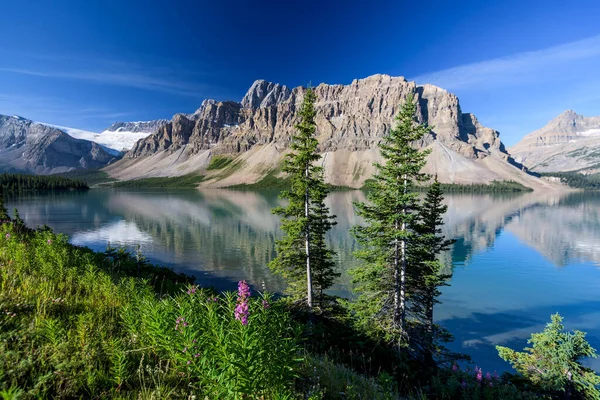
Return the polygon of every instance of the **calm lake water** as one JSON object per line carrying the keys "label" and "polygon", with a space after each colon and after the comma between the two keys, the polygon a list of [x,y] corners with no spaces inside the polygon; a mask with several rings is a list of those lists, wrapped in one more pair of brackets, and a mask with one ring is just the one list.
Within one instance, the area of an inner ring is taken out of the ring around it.
{"label": "calm lake water", "polygon": [[[600,194],[530,194],[519,195],[446,195],[446,201],[449,206],[444,233],[457,241],[444,258],[448,269],[452,271],[450,286],[443,288],[442,303],[436,309],[436,319],[454,335],[455,340],[449,347],[473,356],[475,363],[487,370],[507,370],[511,367],[498,358],[494,346],[500,344],[522,349],[531,333],[541,331],[552,313],[559,312],[564,317],[567,328],[587,331],[590,343],[600,351]],[[274,240],[278,235],[279,219],[269,211],[279,202],[276,193],[223,190],[123,190],[95,189],[85,193],[65,193],[45,195],[28,195],[9,200],[8,207],[18,207],[21,215],[30,226],[47,224],[56,231],[68,235],[72,243],[103,251],[108,243],[130,247],[138,245],[150,260],[196,276],[200,284],[212,285],[220,289],[234,289],[238,280],[246,279],[255,287],[275,291],[282,289],[282,282],[271,274],[265,264],[274,257]],[[327,201],[338,222],[329,236],[330,245],[337,251],[342,276],[333,291],[338,295],[351,296],[347,271],[358,263],[352,256],[356,244],[348,232],[350,227],[360,222],[354,211],[353,201],[365,200],[362,191],[332,192]],[[600,372],[600,361],[593,360],[587,363]]]}

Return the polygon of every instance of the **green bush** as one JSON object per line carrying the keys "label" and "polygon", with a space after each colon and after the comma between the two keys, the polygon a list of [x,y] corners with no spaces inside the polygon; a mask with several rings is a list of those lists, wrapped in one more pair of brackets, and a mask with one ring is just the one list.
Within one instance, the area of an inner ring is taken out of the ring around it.
{"label": "green bush", "polygon": [[600,377],[591,369],[581,365],[580,360],[585,357],[597,358],[596,350],[585,340],[585,333],[579,331],[565,332],[562,323],[562,317],[558,314],[551,315],[551,321],[541,333],[532,334],[528,342],[533,345],[522,352],[517,352],[507,347],[497,346],[500,357],[508,362],[529,381],[544,391],[552,393],[566,393],[570,396],[577,393],[584,399],[595,400],[600,400],[600,391],[598,387],[600,383]]}
{"label": "green bush", "polygon": [[175,369],[190,379],[190,384],[210,398],[283,398],[280,396],[291,396],[295,373],[301,360],[299,356],[299,338],[301,331],[293,325],[287,313],[267,295],[249,297],[249,289],[245,282],[240,282],[239,294],[227,293],[217,298],[212,292],[191,285],[185,293],[157,301],[145,300],[136,309],[130,308],[123,315],[127,327],[142,347],[153,347],[161,357],[173,360]]}

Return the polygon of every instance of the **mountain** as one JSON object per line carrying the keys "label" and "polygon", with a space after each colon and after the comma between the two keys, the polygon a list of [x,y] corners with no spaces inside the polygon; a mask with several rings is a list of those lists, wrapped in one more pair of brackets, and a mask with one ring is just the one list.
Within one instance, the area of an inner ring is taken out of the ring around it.
{"label": "mountain", "polygon": [[[526,173],[507,153],[497,131],[482,126],[473,114],[463,113],[457,97],[441,88],[428,84],[420,86],[401,77],[376,75],[344,85],[321,84],[314,88],[316,95],[316,123],[326,181],[334,185],[360,187],[374,172],[373,162],[380,160],[377,144],[393,125],[400,103],[412,92],[418,103],[418,119],[431,125],[431,133],[418,145],[432,149],[426,169],[430,173],[435,173],[442,182],[465,184],[506,180],[513,180],[533,188],[548,188],[553,186]],[[203,185],[217,187],[258,182],[266,177],[277,177],[296,124],[299,120],[298,112],[306,89],[301,87],[291,88],[279,84],[257,79],[240,102],[205,100],[194,114],[176,114],[171,121],[146,138],[137,142],[124,158],[105,170],[116,179],[132,179],[155,176],[173,176],[196,173],[206,176]],[[214,156],[227,157],[227,166],[221,169],[207,168]]]}
{"label": "mountain", "polygon": [[570,171],[597,172],[600,168],[600,117],[584,117],[571,110],[567,110],[549,122],[546,126],[527,135],[518,143],[509,149],[515,160],[522,163],[534,172],[559,172]]}
{"label": "mountain", "polygon": [[170,121],[163,119],[158,120],[134,122],[116,122],[101,133],[48,124],[44,124],[60,129],[75,138],[91,141],[104,146],[108,151],[114,155],[118,155],[122,152],[128,151],[134,146],[137,141],[146,137],[156,131]]}
{"label": "mountain", "polygon": [[110,154],[101,146],[90,141],[77,139],[56,128],[31,121],[21,117],[0,115],[0,171],[25,172],[39,174],[47,174],[64,172],[75,169],[100,169],[116,159]]}

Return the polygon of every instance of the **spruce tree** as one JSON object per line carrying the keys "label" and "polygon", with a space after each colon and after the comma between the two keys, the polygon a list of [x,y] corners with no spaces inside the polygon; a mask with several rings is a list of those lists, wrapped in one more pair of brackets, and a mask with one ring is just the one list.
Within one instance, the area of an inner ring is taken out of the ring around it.
{"label": "spruce tree", "polygon": [[356,255],[366,263],[353,271],[354,280],[357,285],[356,289],[360,294],[355,306],[355,311],[366,327],[380,331],[389,339],[400,342],[405,326],[408,290],[406,285],[408,271],[415,266],[409,265],[410,246],[414,245],[416,237],[413,227],[418,217],[419,202],[415,184],[424,181],[429,177],[421,172],[429,152],[417,149],[414,145],[429,132],[428,126],[417,121],[417,110],[413,95],[409,95],[396,117],[397,124],[383,139],[379,146],[384,163],[375,164],[377,170],[367,196],[368,203],[356,203],[358,214],[365,219],[365,226],[356,226],[353,231],[356,238],[363,247]]}
{"label": "spruce tree", "polygon": [[8,213],[8,211],[5,206],[3,193],[0,189],[0,223],[4,222],[5,221],[10,221],[10,217]]}
{"label": "spruce tree", "polygon": [[438,303],[437,299],[441,293],[439,288],[445,285],[450,276],[442,272],[443,266],[438,259],[439,254],[447,250],[454,241],[445,238],[442,234],[443,216],[446,212],[448,207],[443,202],[444,197],[436,175],[428,191],[419,211],[419,220],[415,227],[416,232],[419,236],[413,257],[420,267],[414,270],[411,280],[416,289],[416,294],[411,302],[416,317],[424,326],[423,333],[416,338],[421,341],[425,360],[428,365],[434,365],[433,354],[435,350],[436,329],[434,322],[434,305]]}
{"label": "spruce tree", "polygon": [[323,298],[323,291],[330,287],[337,276],[333,259],[333,252],[326,247],[325,235],[335,223],[333,218],[324,202],[329,190],[324,182],[322,167],[314,164],[322,157],[317,153],[318,142],[315,136],[316,131],[314,102],[316,97],[312,89],[307,88],[300,112],[301,122],[295,126],[296,130],[290,146],[291,152],[286,155],[282,170],[290,176],[291,188],[282,192],[280,198],[288,200],[288,206],[275,208],[272,212],[283,217],[282,226],[284,237],[276,242],[277,257],[268,265],[272,270],[282,276],[288,284],[287,293],[298,299],[305,298],[309,307],[313,307],[313,293],[318,292],[320,302]]}

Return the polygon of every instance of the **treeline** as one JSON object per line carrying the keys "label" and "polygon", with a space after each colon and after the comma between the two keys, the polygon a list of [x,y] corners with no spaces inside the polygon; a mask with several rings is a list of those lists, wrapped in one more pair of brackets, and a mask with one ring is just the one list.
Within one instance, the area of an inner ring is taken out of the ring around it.
{"label": "treeline", "polygon": [[559,178],[562,183],[574,188],[589,190],[600,190],[600,174],[597,173],[595,174],[584,175],[580,173],[576,172],[549,172],[545,173],[540,173],[541,176],[546,177],[552,177]]}
{"label": "treeline", "polygon": [[0,187],[3,192],[7,193],[29,191],[60,190],[85,190],[89,188],[85,182],[78,180],[52,175],[32,175],[5,173],[0,175]]}

